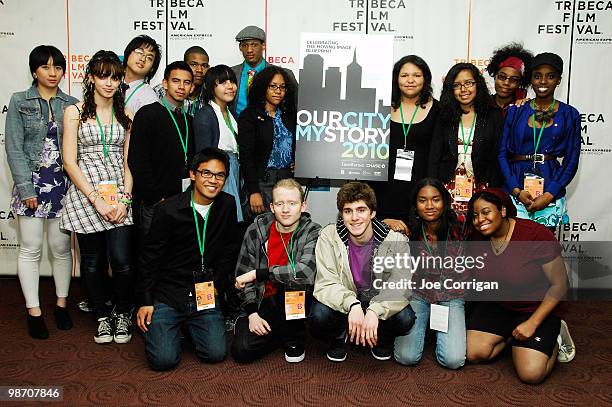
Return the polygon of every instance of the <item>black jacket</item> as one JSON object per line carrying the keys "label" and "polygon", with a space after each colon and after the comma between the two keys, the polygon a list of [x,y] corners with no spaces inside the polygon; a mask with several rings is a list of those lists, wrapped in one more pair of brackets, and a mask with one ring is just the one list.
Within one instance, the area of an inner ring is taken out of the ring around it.
{"label": "black jacket", "polygon": [[205,104],[196,114],[193,120],[194,126],[194,133],[195,135],[194,140],[196,152],[200,151],[206,147],[218,147],[220,137],[219,122],[213,107],[209,104]]}
{"label": "black jacket", "polygon": [[[471,157],[475,177],[477,182],[488,183],[490,187],[501,187],[503,180],[497,157],[500,145],[503,122],[501,112],[496,109],[492,109],[489,113],[486,121],[477,121],[474,132]],[[458,130],[458,122],[450,126],[446,122],[438,121],[435,128],[429,154],[428,167],[428,176],[436,178],[446,183],[454,179],[458,156],[457,138]]]}
{"label": "black jacket", "polygon": [[[181,192],[181,179],[189,177],[188,166],[194,154],[194,135],[191,115],[186,115],[189,131],[187,143],[187,167],[185,164],[184,153],[182,145],[174,123],[167,110],[161,103],[157,102],[142,107],[135,115],[131,132],[128,157],[128,164],[132,174],[134,183],[134,195],[148,204],[152,204]],[[184,138],[186,133],[184,115],[172,112]]]}
{"label": "black jacket", "polygon": [[[274,128],[273,119],[267,115],[263,107],[258,106],[248,105],[241,113],[238,120],[238,131],[239,157],[240,165],[247,187],[249,194],[258,193],[260,192],[258,181],[263,178],[272,149],[274,138]],[[293,158],[295,154],[295,143],[296,115],[289,112],[282,114],[282,121],[286,128],[294,135],[292,144]],[[281,110],[277,110],[277,115],[280,111]]]}
{"label": "black jacket", "polygon": [[[183,312],[186,302],[195,300],[193,272],[200,270],[201,260],[191,200],[191,188],[186,191],[161,202],[155,208],[150,230],[140,251],[138,291],[142,305],[153,305],[156,300]],[[210,208],[205,240],[204,264],[206,269],[212,270],[215,286],[221,297],[226,285],[228,274],[233,275],[236,262],[236,246],[233,242],[237,224],[235,201],[232,196],[221,191]],[[200,229],[205,221],[198,212]]]}

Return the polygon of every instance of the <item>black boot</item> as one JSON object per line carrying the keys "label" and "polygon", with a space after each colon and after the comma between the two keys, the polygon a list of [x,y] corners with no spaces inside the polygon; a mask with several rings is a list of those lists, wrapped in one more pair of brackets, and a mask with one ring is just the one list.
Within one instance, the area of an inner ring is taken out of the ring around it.
{"label": "black boot", "polygon": [[42,315],[36,317],[28,314],[27,317],[27,322],[29,335],[33,338],[38,339],[46,339],[49,337],[49,333]]}
{"label": "black boot", "polygon": [[67,308],[59,307],[61,306],[55,305],[54,315],[57,328],[61,330],[70,330],[73,326],[73,322],[70,317],[68,313]]}

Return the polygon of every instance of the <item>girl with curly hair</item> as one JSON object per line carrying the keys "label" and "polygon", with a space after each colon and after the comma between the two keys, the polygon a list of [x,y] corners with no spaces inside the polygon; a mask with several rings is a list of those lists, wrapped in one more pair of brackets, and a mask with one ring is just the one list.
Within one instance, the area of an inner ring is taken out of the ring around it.
{"label": "girl with curly hair", "polygon": [[498,149],[502,123],[502,116],[500,111],[494,108],[486,83],[481,73],[472,63],[458,63],[450,69],[444,80],[440,101],[440,110],[439,119],[434,132],[428,163],[428,175],[443,181],[453,198],[453,207],[463,221],[467,208],[467,202],[475,191],[490,186],[500,186],[502,181],[496,153]]}
{"label": "girl with curly hair", "polygon": [[273,185],[279,180],[292,177],[294,168],[296,116],[294,97],[296,91],[286,70],[275,66],[268,66],[258,74],[254,78],[248,94],[248,105],[240,114],[238,124],[240,131],[238,135],[238,142],[240,154],[239,159],[248,191],[251,214],[258,214],[264,212],[271,202],[271,193]]}
{"label": "girl with curly hair", "polygon": [[[76,233],[81,255],[81,274],[84,278],[99,326],[93,340],[97,343],[127,343],[131,338],[132,272],[130,265],[130,255],[132,224],[131,204],[132,178],[127,162],[127,155],[132,115],[124,109],[124,97],[118,89],[124,74],[123,66],[116,54],[110,51],[98,51],[88,63],[84,83],[84,101],[66,108],[64,119],[65,133],[62,148],[65,168],[71,181],[61,217],[61,227]],[[106,303],[102,273],[107,257],[113,272],[113,288],[116,305],[114,314]]]}
{"label": "girl with curly hair", "polygon": [[523,48],[522,44],[516,43],[512,43],[495,50],[486,69],[490,76],[494,78],[495,93],[492,98],[494,104],[505,112],[509,106],[517,100],[525,98],[527,94],[526,89],[529,84],[529,78],[526,74],[530,69],[533,57],[530,51]]}

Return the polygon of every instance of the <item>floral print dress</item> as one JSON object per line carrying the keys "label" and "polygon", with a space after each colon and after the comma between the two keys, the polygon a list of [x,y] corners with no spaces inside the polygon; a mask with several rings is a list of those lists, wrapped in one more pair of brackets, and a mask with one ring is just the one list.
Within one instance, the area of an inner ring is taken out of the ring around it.
{"label": "floral print dress", "polygon": [[42,150],[37,168],[32,173],[32,181],[34,185],[38,204],[37,208],[31,209],[26,206],[21,199],[17,191],[16,187],[13,187],[11,205],[12,211],[17,215],[51,219],[57,218],[62,207],[62,202],[67,190],[67,179],[63,168],[63,164],[60,152],[58,137],[57,124],[53,121],[49,121],[47,135],[44,141]]}

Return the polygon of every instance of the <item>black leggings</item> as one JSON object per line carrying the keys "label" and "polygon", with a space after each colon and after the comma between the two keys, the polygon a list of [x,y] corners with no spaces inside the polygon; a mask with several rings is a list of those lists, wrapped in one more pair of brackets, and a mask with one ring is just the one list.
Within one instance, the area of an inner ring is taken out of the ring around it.
{"label": "black leggings", "polygon": [[85,278],[85,282],[91,299],[96,318],[109,317],[112,310],[105,303],[108,298],[104,289],[104,271],[100,265],[106,263],[107,259],[110,264],[112,272],[113,291],[117,313],[125,313],[130,311],[133,301],[133,282],[131,264],[131,240],[132,226],[122,226],[107,231],[88,234],[77,233],[80,252],[80,268],[81,276]]}

